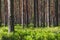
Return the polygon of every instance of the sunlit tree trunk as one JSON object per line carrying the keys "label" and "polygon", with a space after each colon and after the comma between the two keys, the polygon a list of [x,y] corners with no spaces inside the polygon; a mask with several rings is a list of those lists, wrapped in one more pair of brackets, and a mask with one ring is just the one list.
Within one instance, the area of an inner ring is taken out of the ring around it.
{"label": "sunlit tree trunk", "polygon": [[22,21],[21,20],[22,23],[23,28],[24,27],[23,16],[24,12],[23,14],[23,0],[22,2],[22,17],[21,15]]}
{"label": "sunlit tree trunk", "polygon": [[47,0],[47,25],[49,28],[49,0]]}
{"label": "sunlit tree trunk", "polygon": [[10,32],[14,31],[14,3],[13,5],[14,1],[15,0],[9,0],[7,1],[8,3],[8,32]]}
{"label": "sunlit tree trunk", "polygon": [[20,20],[22,27],[24,25],[23,22],[23,0],[19,0],[19,8]]}

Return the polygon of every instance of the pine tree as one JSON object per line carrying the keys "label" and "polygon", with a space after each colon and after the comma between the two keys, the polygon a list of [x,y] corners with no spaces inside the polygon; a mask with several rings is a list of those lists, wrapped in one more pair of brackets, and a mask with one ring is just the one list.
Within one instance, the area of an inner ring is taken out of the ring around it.
{"label": "pine tree", "polygon": [[34,0],[34,27],[37,27],[37,0]]}
{"label": "pine tree", "polygon": [[2,21],[1,10],[1,0],[0,1],[0,27],[2,25]]}
{"label": "pine tree", "polygon": [[56,22],[55,26],[58,26],[58,0],[55,0],[55,12]]}
{"label": "pine tree", "polygon": [[10,32],[14,31],[14,0],[10,0],[6,1],[8,2],[8,32]]}

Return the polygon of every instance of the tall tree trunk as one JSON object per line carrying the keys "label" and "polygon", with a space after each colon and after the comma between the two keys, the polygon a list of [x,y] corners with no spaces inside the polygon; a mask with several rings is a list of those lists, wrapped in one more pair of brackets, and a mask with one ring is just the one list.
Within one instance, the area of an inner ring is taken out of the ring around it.
{"label": "tall tree trunk", "polygon": [[14,0],[8,0],[8,32],[10,32],[14,31]]}
{"label": "tall tree trunk", "polygon": [[50,0],[49,1],[49,28],[51,25],[50,14]]}
{"label": "tall tree trunk", "polygon": [[2,21],[1,10],[1,0],[0,1],[0,27],[2,25]]}
{"label": "tall tree trunk", "polygon": [[60,0],[58,0],[58,23],[60,27]]}
{"label": "tall tree trunk", "polygon": [[42,26],[42,0],[39,0],[39,9],[38,7],[39,11],[38,9],[39,13],[39,26]]}
{"label": "tall tree trunk", "polygon": [[30,0],[26,0],[26,9],[27,13],[26,11],[27,15],[26,14],[27,18],[27,28],[28,26],[29,23],[28,22],[29,18],[28,13],[28,7],[29,3],[27,2]]}
{"label": "tall tree trunk", "polygon": [[14,0],[11,0],[11,31],[14,31]]}
{"label": "tall tree trunk", "polygon": [[37,27],[37,0],[34,0],[34,27]]}
{"label": "tall tree trunk", "polygon": [[22,20],[22,26],[24,26],[24,20],[23,17],[24,19],[23,14],[24,16],[23,9],[23,2],[24,0],[22,2],[22,18],[21,16]]}
{"label": "tall tree trunk", "polygon": [[4,7],[5,19],[5,27],[7,25],[8,13],[8,5],[7,7],[8,3],[7,5],[7,0],[4,0]]}
{"label": "tall tree trunk", "polygon": [[42,0],[42,27],[45,27],[45,0]]}
{"label": "tall tree trunk", "polygon": [[20,17],[20,21],[23,27],[23,0],[19,0],[19,11]]}
{"label": "tall tree trunk", "polygon": [[37,25],[39,28],[39,2],[38,1],[40,0],[37,0]]}
{"label": "tall tree trunk", "polygon": [[43,0],[41,0],[41,28],[43,25]]}
{"label": "tall tree trunk", "polygon": [[54,25],[58,26],[58,0],[56,0],[55,3],[55,12],[56,20],[56,24]]}
{"label": "tall tree trunk", "polygon": [[29,18],[30,19],[31,12],[30,14],[30,0],[26,0],[26,5],[27,9],[26,7],[27,15],[27,28],[29,26],[30,22]]}
{"label": "tall tree trunk", "polygon": [[21,22],[21,6],[20,5],[22,5],[22,3],[20,3],[21,2],[23,1],[19,0],[19,23],[20,26]]}
{"label": "tall tree trunk", "polygon": [[43,0],[44,3],[43,4],[44,8],[43,6],[43,18],[44,16],[43,21],[43,27],[45,27],[45,0]]}
{"label": "tall tree trunk", "polygon": [[26,0],[23,0],[23,23],[24,25],[22,26],[26,26],[27,22],[27,14],[26,7],[27,9],[26,4]]}
{"label": "tall tree trunk", "polygon": [[49,0],[47,0],[47,25],[49,28],[49,19],[50,21],[49,16]]}
{"label": "tall tree trunk", "polygon": [[2,24],[5,25],[5,18],[4,7],[4,0],[1,0],[1,8],[2,20]]}
{"label": "tall tree trunk", "polygon": [[31,0],[31,21],[33,27],[34,25],[34,0]]}

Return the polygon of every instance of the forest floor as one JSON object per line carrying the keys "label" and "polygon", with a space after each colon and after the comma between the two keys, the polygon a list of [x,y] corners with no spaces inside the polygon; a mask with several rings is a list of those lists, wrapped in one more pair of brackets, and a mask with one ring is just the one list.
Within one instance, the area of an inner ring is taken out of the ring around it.
{"label": "forest floor", "polygon": [[58,27],[51,27],[47,28],[49,27],[41,28],[31,28],[33,27],[27,28],[22,28],[22,26],[15,26],[15,31],[14,32],[8,33],[8,27],[0,27],[0,40],[60,40],[60,26]]}

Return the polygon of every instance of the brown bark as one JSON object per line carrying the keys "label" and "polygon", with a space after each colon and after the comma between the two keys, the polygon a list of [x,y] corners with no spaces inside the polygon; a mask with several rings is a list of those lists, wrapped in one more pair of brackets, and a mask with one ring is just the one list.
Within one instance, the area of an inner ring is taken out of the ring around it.
{"label": "brown bark", "polygon": [[1,0],[0,1],[0,27],[2,25],[2,21],[1,10]]}

